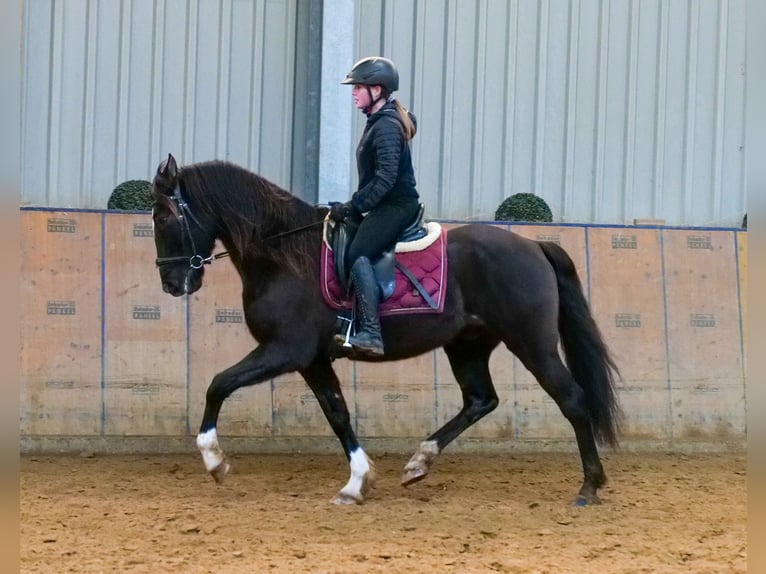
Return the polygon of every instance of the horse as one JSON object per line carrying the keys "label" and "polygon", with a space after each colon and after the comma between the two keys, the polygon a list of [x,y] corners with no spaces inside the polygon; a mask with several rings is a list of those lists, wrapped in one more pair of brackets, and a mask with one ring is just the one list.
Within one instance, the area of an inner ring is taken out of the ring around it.
{"label": "horse", "polygon": [[[240,361],[214,376],[206,392],[205,407],[196,442],[207,472],[220,484],[231,467],[218,441],[217,421],[223,402],[236,390],[273,379],[288,372],[298,372],[311,389],[346,454],[351,476],[332,501],[338,504],[362,504],[375,482],[374,464],[363,449],[351,425],[349,412],[333,364],[339,348],[334,338],[338,313],[323,300],[319,284],[319,254],[328,207],[310,204],[264,178],[233,163],[218,160],[179,166],[172,154],[158,166],[152,185],[154,238],[162,290],[177,298],[201,289],[206,263],[228,254],[242,281],[242,303],[246,325],[258,345]],[[488,367],[491,352],[501,343],[523,363],[554,401],[573,429],[582,465],[583,481],[573,505],[600,504],[598,490],[607,482],[596,443],[617,446],[621,414],[614,386],[620,374],[591,313],[574,264],[565,250],[555,243],[528,239],[492,225],[468,224],[447,231],[447,284],[443,312],[432,314],[400,314],[381,318],[385,354],[378,357],[359,356],[355,360],[379,362],[403,360],[443,347],[462,395],[463,407],[445,424],[422,441],[404,468],[401,482],[405,487],[426,478],[436,457],[462,432],[495,409],[499,402]],[[218,239],[227,251],[212,255]]]}

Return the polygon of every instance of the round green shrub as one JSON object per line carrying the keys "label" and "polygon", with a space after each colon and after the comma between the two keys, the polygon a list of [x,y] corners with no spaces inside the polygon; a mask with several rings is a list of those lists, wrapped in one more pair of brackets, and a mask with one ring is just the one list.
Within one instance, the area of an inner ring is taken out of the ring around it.
{"label": "round green shrub", "polygon": [[531,193],[517,193],[505,199],[499,206],[496,211],[495,216],[495,221],[514,221],[537,222],[552,222],[552,212],[545,200]]}
{"label": "round green shrub", "polygon": [[153,201],[151,191],[151,182],[144,180],[128,180],[120,184],[114,189],[109,198],[107,206],[108,209],[123,210],[128,210],[151,211]]}

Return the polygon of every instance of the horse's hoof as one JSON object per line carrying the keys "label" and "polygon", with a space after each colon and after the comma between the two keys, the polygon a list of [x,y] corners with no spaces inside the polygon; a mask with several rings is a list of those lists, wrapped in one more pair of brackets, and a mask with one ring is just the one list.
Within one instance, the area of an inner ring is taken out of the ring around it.
{"label": "horse's hoof", "polygon": [[377,480],[376,474],[372,470],[363,480],[362,485],[360,491],[363,497],[367,495],[375,488]]}
{"label": "horse's hoof", "polygon": [[428,471],[421,468],[416,468],[414,469],[406,469],[402,477],[401,482],[402,486],[406,487],[416,483],[424,479],[427,475]]}
{"label": "horse's hoof", "polygon": [[215,468],[209,472],[217,484],[222,484],[227,474],[229,473],[231,466],[228,462],[224,461]]}
{"label": "horse's hoof", "polygon": [[596,494],[587,496],[580,494],[572,501],[572,506],[582,507],[592,505],[599,505],[602,503]]}
{"label": "horse's hoof", "polygon": [[337,497],[333,500],[333,504],[340,505],[347,505],[362,504],[364,499],[354,497],[346,493],[340,492]]}

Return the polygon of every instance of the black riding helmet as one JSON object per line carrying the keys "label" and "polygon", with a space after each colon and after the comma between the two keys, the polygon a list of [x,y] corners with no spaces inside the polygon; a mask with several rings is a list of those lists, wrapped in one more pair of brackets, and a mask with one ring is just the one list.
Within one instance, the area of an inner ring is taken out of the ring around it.
{"label": "black riding helmet", "polygon": [[[388,96],[398,89],[399,85],[399,77],[397,69],[393,61],[383,57],[372,56],[364,58],[358,61],[352,68],[341,83],[344,84],[356,84],[365,85],[370,96],[371,104],[363,110],[365,114],[369,115],[369,111],[375,103],[381,99]],[[373,101],[369,86],[373,86],[378,85],[382,86],[383,90],[379,98]]]}
{"label": "black riding helmet", "polygon": [[398,89],[399,85],[399,77],[397,69],[393,61],[382,57],[368,57],[360,60],[355,64],[345,78],[341,83],[346,84],[381,85],[389,95]]}

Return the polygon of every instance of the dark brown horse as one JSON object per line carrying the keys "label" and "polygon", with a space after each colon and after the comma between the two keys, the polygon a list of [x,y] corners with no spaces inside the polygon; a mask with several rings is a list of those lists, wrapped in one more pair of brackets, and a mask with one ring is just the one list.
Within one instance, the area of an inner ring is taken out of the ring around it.
{"label": "dark brown horse", "polygon": [[[214,377],[207,391],[205,409],[197,440],[206,468],[220,482],[230,469],[217,440],[217,420],[223,401],[241,387],[257,384],[297,370],[313,391],[349,459],[351,476],[334,501],[341,503],[361,503],[374,478],[372,465],[355,436],[339,381],[332,367],[336,313],[322,299],[318,280],[321,225],[328,208],[312,206],[254,173],[227,162],[200,163],[178,168],[172,155],[159,166],[153,183],[155,240],[163,291],[178,297],[200,289],[206,262],[211,261],[216,238],[226,247],[243,285],[242,302],[247,325],[258,344],[244,359]],[[499,404],[488,367],[489,355],[501,343],[517,356],[556,403],[573,427],[585,476],[575,504],[598,503],[597,491],[606,480],[595,442],[617,443],[619,413],[613,379],[618,374],[591,314],[572,260],[558,244],[533,241],[488,225],[465,225],[448,232],[448,284],[443,313],[389,316],[381,319],[386,354],[381,358],[360,360],[397,361],[443,346],[463,396],[463,408],[441,428],[423,441],[405,467],[402,482],[405,486],[425,478],[435,457],[467,428],[492,411]],[[560,359],[558,344],[562,346],[568,367]]]}

